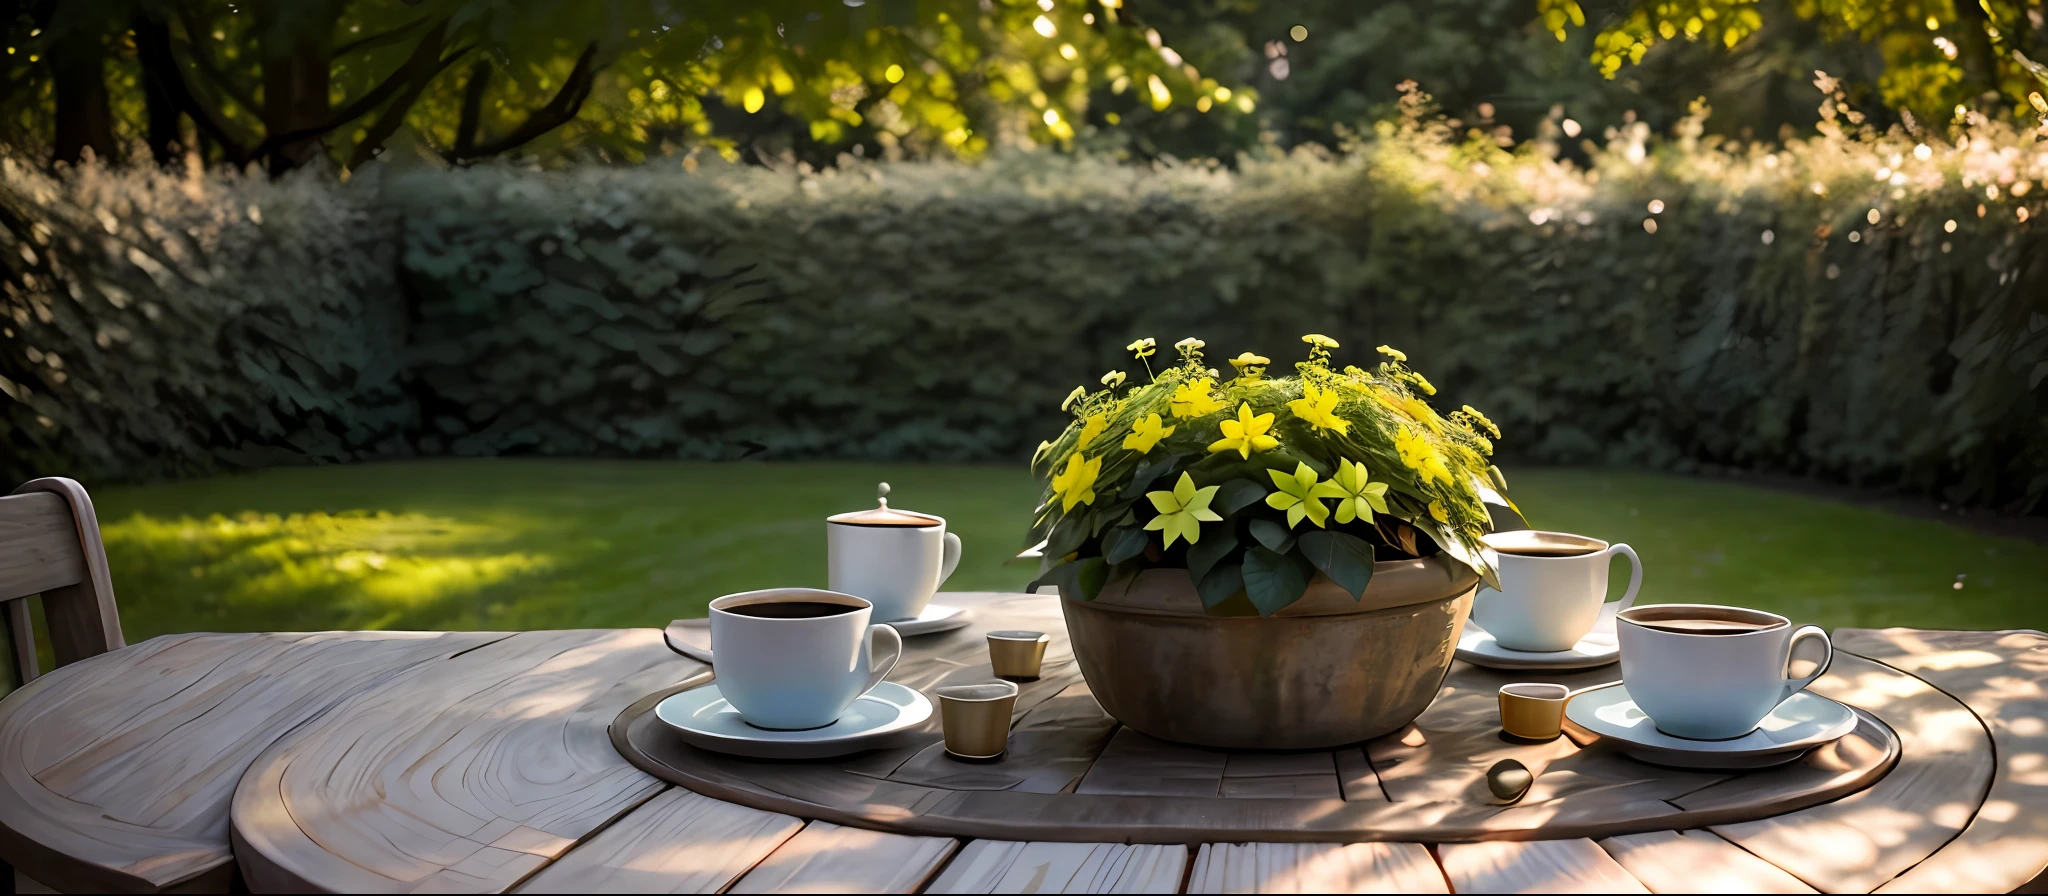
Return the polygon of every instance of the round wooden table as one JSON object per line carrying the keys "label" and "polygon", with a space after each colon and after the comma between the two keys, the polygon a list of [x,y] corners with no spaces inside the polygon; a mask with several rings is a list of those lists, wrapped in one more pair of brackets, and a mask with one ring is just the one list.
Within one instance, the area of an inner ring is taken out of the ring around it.
{"label": "round wooden table", "polygon": [[[761,786],[755,773],[737,776],[782,801],[731,791],[716,799],[642,770],[615,748],[614,722],[651,695],[707,680],[708,666],[672,652],[659,629],[501,633],[192,634],[161,637],[55,670],[0,701],[0,849],[30,889],[224,891],[238,874],[253,892],[529,891],[1337,892],[1382,889],[1437,891],[2005,891],[2036,884],[2048,864],[2048,637],[2036,632],[1836,631],[1837,663],[1815,689],[1864,711],[1898,737],[1896,764],[1838,796],[1764,818],[1712,809],[1756,804],[1743,776],[1645,772],[1613,776],[1607,759],[1568,740],[1530,747],[1473,735],[1471,699],[1501,675],[1457,665],[1439,702],[1410,730],[1357,748],[1309,754],[1211,754],[1148,741],[1102,717],[1062,651],[1056,597],[950,593],[939,600],[975,608],[975,626],[913,650],[898,678],[919,687],[987,675],[986,657],[967,650],[988,627],[1031,627],[1057,634],[1047,673],[1020,708],[1012,753],[1048,761],[969,766],[934,757],[920,744],[835,763],[841,784],[1048,799],[1096,797],[1104,814],[1034,828],[953,830],[919,825],[947,815],[932,803],[862,803],[861,794],[798,776],[801,787]],[[1514,753],[1548,768],[1523,804],[1436,829],[1411,820],[1368,837],[1313,835],[1319,817],[1276,813],[1248,826],[1132,833],[1115,808],[1226,800],[1240,817],[1311,803],[1390,820],[1468,807],[1476,759]],[[1593,806],[1604,797],[1630,807],[1627,826],[1603,828]]]}

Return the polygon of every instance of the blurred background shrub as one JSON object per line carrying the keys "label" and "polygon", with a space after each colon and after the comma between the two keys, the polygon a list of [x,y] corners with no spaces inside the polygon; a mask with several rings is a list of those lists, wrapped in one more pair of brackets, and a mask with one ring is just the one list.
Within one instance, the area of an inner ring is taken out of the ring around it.
{"label": "blurred background shrub", "polygon": [[339,460],[405,451],[419,418],[404,382],[404,324],[397,296],[397,228],[373,189],[308,178],[278,180],[222,174],[185,178],[147,169],[111,171],[93,166],[60,181],[17,158],[0,158],[0,387],[0,478],[64,472],[132,480],[312,459]]}
{"label": "blurred background shrub", "polygon": [[413,454],[1020,460],[1061,423],[1057,404],[1070,387],[1131,364],[1121,347],[1135,337],[1200,335],[1225,356],[1252,349],[1290,363],[1300,332],[1326,332],[1346,342],[1338,362],[1364,362],[1377,342],[1405,348],[1450,402],[1477,405],[1503,426],[1507,460],[1737,467],[1904,488],[1979,504],[2031,509],[2048,491],[2048,247],[2036,226],[2048,156],[2002,119],[1965,115],[1954,143],[1924,144],[1903,130],[1877,131],[1825,77],[1819,136],[1766,144],[1711,136],[1700,108],[1658,140],[1640,120],[1591,133],[1553,113],[1510,147],[1483,127],[1444,119],[1411,89],[1396,118],[1334,152],[1313,146],[1214,163],[1121,164],[1085,155],[997,154],[984,163],[843,161],[835,168],[698,167],[386,169],[351,180],[97,174],[56,181],[17,161],[0,172],[6,337],[24,350],[0,355],[5,477],[52,471],[114,479],[263,464]]}

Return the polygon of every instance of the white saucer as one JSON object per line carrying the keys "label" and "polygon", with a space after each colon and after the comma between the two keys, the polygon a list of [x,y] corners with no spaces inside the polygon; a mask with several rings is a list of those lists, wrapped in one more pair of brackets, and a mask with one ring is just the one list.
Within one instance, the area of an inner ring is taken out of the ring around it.
{"label": "white saucer", "polygon": [[891,745],[895,736],[924,723],[932,715],[932,704],[921,692],[886,680],[855,701],[838,720],[822,728],[797,731],[771,730],[750,726],[722,696],[715,683],[674,694],[662,700],[654,709],[656,717],[676,731],[685,742],[706,750],[760,759],[816,759],[834,757]]}
{"label": "white saucer", "polygon": [[1468,619],[1455,651],[1456,658],[1484,667],[1507,670],[1567,670],[1599,667],[1619,661],[1619,650],[1614,621],[1618,603],[1610,602],[1604,606],[1591,631],[1570,650],[1551,652],[1535,652],[1515,650],[1503,647],[1476,620]]}
{"label": "white saucer", "polygon": [[1723,740],[1696,740],[1676,737],[1659,731],[1629,696],[1622,682],[1584,692],[1571,698],[1566,707],[1567,722],[1591,734],[1618,741],[1623,752],[1639,760],[1665,766],[1705,769],[1752,769],[1779,765],[1796,759],[1807,750],[1843,737],[1855,729],[1858,718],[1849,707],[1807,690],[1795,693],[1745,736]]}
{"label": "white saucer", "polygon": [[968,625],[975,615],[968,609],[931,603],[914,619],[887,621],[901,636],[911,637],[948,631]]}
{"label": "white saucer", "polygon": [[[904,638],[950,631],[970,624],[975,616],[971,610],[932,603],[915,619],[887,622]],[[665,629],[665,638],[670,649],[679,654],[706,663],[713,662],[709,619],[674,619]]]}

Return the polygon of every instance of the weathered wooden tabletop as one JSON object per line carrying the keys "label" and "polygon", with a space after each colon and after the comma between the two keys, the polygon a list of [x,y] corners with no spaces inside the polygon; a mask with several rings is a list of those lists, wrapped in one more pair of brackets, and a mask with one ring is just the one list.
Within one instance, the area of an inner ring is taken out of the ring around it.
{"label": "weathered wooden tabletop", "polygon": [[[1608,837],[1450,843],[1100,843],[978,839],[886,833],[741,806],[672,786],[630,765],[611,744],[608,725],[642,696],[709,675],[709,667],[671,652],[657,629],[515,633],[194,634],[162,637],[56,670],[0,701],[0,855],[33,885],[83,891],[225,891],[238,873],[254,892],[510,891],[1349,892],[1395,891],[1694,892],[2000,892],[2043,885],[2048,861],[2048,637],[2038,632],[1836,631],[1842,654],[1823,691],[1886,722],[1904,745],[1896,768],[1856,794],[1761,820]],[[1383,767],[1378,774],[1427,799],[1437,784]],[[947,594],[941,601],[967,605],[1017,596]],[[1358,750],[1365,775],[1384,758]],[[1220,768],[1209,786],[1230,788]]]}

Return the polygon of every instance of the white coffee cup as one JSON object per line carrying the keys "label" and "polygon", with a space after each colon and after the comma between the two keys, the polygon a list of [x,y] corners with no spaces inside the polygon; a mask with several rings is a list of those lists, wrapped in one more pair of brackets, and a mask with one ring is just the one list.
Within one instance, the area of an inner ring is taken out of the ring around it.
{"label": "white coffee cup", "polygon": [[1471,617],[1505,649],[1546,652],[1570,650],[1593,629],[1606,599],[1611,559],[1618,554],[1630,560],[1631,577],[1617,610],[1632,607],[1642,583],[1642,563],[1631,547],[1575,534],[1532,530],[1518,530],[1485,534],[1481,541],[1495,556],[1501,587],[1498,591],[1482,585],[1475,597]]}
{"label": "white coffee cup", "polygon": [[[903,643],[895,629],[885,624],[870,624],[874,605],[858,597],[819,589],[787,588],[737,593],[712,600],[709,612],[715,682],[721,694],[749,724],[768,729],[793,730],[816,728],[833,723],[853,702],[883,680],[901,658]],[[875,642],[887,642],[887,658],[876,661]],[[769,615],[797,610],[796,604],[811,612],[800,615]],[[843,609],[817,614],[818,604]]]}
{"label": "white coffee cup", "polygon": [[874,603],[876,620],[899,621],[914,619],[925,610],[942,583],[953,573],[961,557],[961,542],[957,535],[947,532],[944,518],[894,511],[899,515],[930,521],[928,525],[864,524],[859,521],[876,515],[871,511],[835,515],[827,519],[829,587],[834,591],[858,596]]}
{"label": "white coffee cup", "polygon": [[[1648,715],[1658,730],[1677,737],[1707,740],[1735,738],[1748,734],[1780,704],[1824,673],[1832,659],[1832,646],[1824,630],[1811,624],[1795,627],[1783,616],[1753,609],[1709,605],[1663,604],[1632,608],[1616,616],[1623,683],[1636,706]],[[1793,678],[1788,666],[1800,642],[1817,639],[1824,651],[1811,675]]]}

